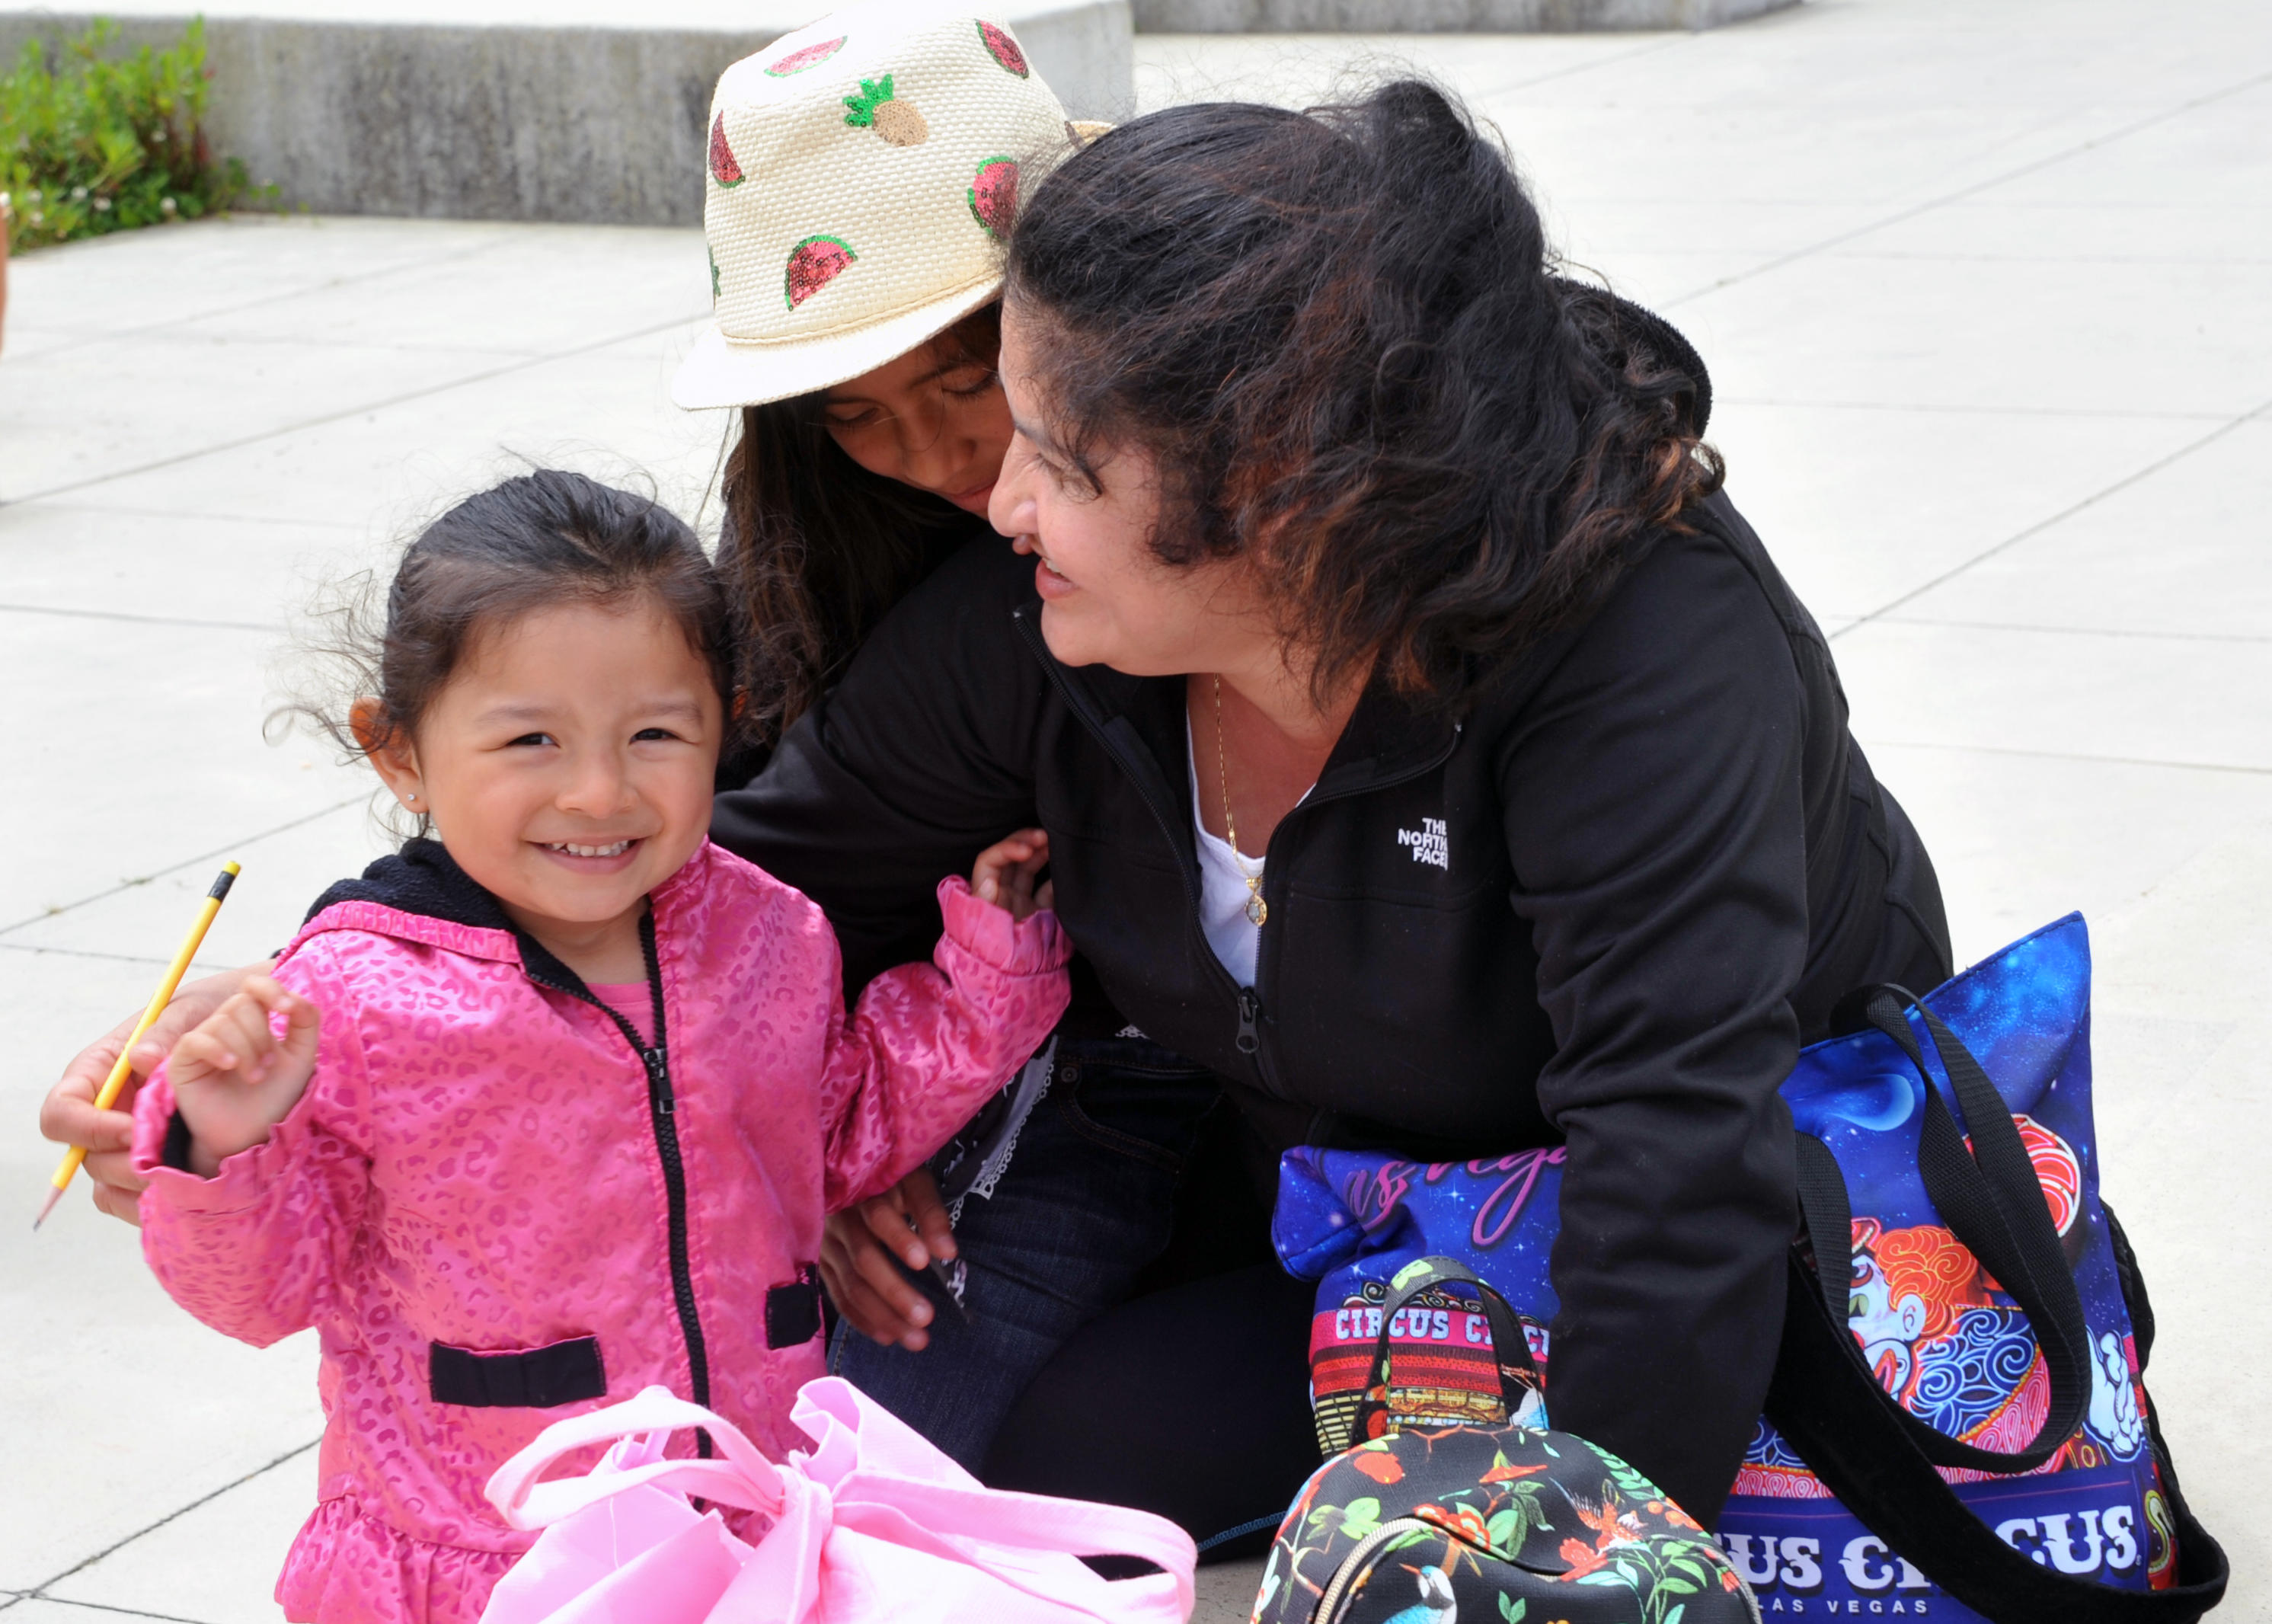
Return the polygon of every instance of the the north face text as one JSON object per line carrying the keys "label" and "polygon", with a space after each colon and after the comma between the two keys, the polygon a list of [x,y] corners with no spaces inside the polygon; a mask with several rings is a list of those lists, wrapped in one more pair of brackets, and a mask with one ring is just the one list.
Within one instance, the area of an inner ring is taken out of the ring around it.
{"label": "the north face text", "polygon": [[1423,817],[1420,830],[1399,829],[1397,833],[1398,844],[1410,849],[1414,861],[1431,864],[1448,872],[1448,844],[1446,823],[1444,819]]}

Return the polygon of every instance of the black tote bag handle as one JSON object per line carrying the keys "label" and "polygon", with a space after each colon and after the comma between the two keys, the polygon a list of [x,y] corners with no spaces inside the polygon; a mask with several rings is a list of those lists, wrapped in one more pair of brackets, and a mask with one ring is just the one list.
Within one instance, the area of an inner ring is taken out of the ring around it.
{"label": "black tote bag handle", "polygon": [[[2008,1475],[2031,1471],[2048,1461],[2081,1425],[2091,1395],[2088,1333],[2082,1306],[2036,1171],[2013,1116],[1975,1058],[1940,1019],[1900,988],[1873,990],[1865,1005],[1869,1022],[1899,1044],[1923,1080],[1924,1099],[1917,1160],[1919,1171],[1942,1221],[2020,1306],[2044,1359],[2050,1387],[2046,1415],[2029,1445],[2016,1451],[1990,1450],[1949,1436],[1906,1411],[1874,1381],[1850,1335],[1842,1338],[1848,1372],[1846,1406],[1882,1409],[1931,1463]],[[1798,1139],[1798,1195],[1821,1302],[1834,1322],[1844,1325],[1851,1278],[1850,1207],[1842,1176],[1825,1144],[1803,1134]],[[1906,1012],[1913,1005],[1923,1016],[1971,1132],[1971,1149],[1937,1090]]]}
{"label": "black tote bag handle", "polygon": [[[1795,1261],[1779,1356],[1767,1399],[1767,1417],[1832,1493],[1865,1524],[1956,1600],[1997,1624],[2190,1624],[2222,1599],[2230,1571],[2221,1549],[2194,1516],[2185,1501],[2151,1406],[2149,1417],[2154,1448],[2177,1530],[2179,1583],[2170,1589],[2141,1592],[2119,1590],[2046,1568],[2006,1543],[1956,1497],[1913,1436],[1881,1403],[1857,1401],[1852,1338],[1842,1314],[1835,1320],[1812,1286],[1816,1281]],[[1873,1395],[1886,1396],[1862,1373]]]}
{"label": "black tote bag handle", "polygon": [[[1958,1601],[1999,1624],[2190,1624],[2223,1598],[2229,1571],[2223,1552],[2186,1507],[2150,1403],[2149,1433],[2178,1532],[2179,1583],[2162,1591],[2125,1591],[2050,1570],[2004,1542],[1957,1497],[1934,1467],[1961,1466],[2001,1473],[2032,1471],[2073,1433],[2089,1403],[2088,1337],[2080,1301],[2035,1171],[2013,1117],[1977,1060],[1944,1022],[1902,989],[1885,986],[1868,997],[1867,1019],[1898,1044],[1925,1081],[1918,1168],[1942,1220],[2025,1312],[2051,1377],[2050,1411],[2030,1448],[2013,1455],[1982,1450],[1942,1433],[1904,1410],[1873,1378],[1847,1324],[1851,1271],[1850,1204],[1842,1176],[1827,1145],[1805,1134],[1798,1138],[1798,1195],[1814,1265],[1810,1270],[1795,1254],[1781,1347],[1766,1404],[1768,1418],[1850,1511]],[[2154,1321],[2125,1237],[2106,1210],[2143,1369]],[[1971,1132],[1971,1150],[1933,1085],[1906,1012],[1914,1006],[1925,1022]]]}
{"label": "black tote bag handle", "polygon": [[1385,1394],[1390,1379],[1393,1346],[1391,1326],[1394,1316],[1431,1287],[1452,1280],[1475,1288],[1492,1337],[1495,1362],[1510,1421],[1520,1409],[1526,1391],[1540,1390],[1543,1383],[1519,1321],[1505,1298],[1471,1270],[1449,1258],[1431,1257],[1419,1260],[1423,1269],[1400,1287],[1394,1288],[1381,1306],[1382,1322],[1367,1375],[1364,1396],[1351,1422],[1351,1444],[1366,1441],[1372,1418],[1386,1411]]}

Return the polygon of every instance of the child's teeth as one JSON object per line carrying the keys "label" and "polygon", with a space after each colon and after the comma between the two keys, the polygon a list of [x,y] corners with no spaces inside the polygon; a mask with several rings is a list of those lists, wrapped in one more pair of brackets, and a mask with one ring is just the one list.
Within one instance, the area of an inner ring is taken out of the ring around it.
{"label": "child's teeth", "polygon": [[588,857],[609,857],[619,854],[627,849],[630,842],[626,840],[604,846],[587,846],[564,842],[556,847],[572,855]]}

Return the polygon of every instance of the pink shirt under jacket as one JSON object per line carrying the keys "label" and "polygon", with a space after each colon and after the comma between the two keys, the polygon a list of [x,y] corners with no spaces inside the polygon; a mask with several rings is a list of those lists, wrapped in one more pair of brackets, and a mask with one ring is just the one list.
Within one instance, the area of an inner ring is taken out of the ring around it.
{"label": "pink shirt under jacket", "polygon": [[[161,1164],[176,1102],[161,1067],[136,1104],[135,1165],[151,1182],[140,1202],[146,1256],[169,1294],[206,1324],[259,1346],[316,1326],[325,1412],[318,1509],[296,1539],[277,1592],[292,1620],[472,1620],[528,1537],[505,1528],[482,1495],[491,1471],[549,1423],[603,1401],[541,1409],[437,1403],[429,1387],[432,1344],[480,1351],[532,1350],[592,1336],[612,1401],[654,1382],[697,1398],[670,1265],[666,1181],[643,1060],[606,1012],[529,978],[512,935],[359,900],[326,907],[293,941],[275,975],[324,1012],[318,1071],[307,1093],[265,1142],[228,1159],[210,1181]],[[714,845],[704,849],[652,897],[676,1129],[684,1164],[686,1249],[712,1404],[774,1455],[805,1443],[786,1418],[798,1387],[825,1372],[821,1340],[768,1348],[766,1298],[818,1256],[823,1215],[887,1187],[932,1152],[1044,1038],[1065,1005],[1068,947],[1052,914],[1018,923],[953,879],[939,887],[946,929],[931,965],[906,965],[875,980],[847,1018],[835,938],[815,903]]]}

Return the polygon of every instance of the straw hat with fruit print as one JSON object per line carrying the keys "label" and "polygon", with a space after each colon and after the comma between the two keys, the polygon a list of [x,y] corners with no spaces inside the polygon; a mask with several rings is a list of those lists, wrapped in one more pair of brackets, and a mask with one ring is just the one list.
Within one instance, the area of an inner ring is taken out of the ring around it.
{"label": "straw hat with fruit print", "polygon": [[999,295],[1002,245],[1021,190],[1102,126],[1071,123],[1006,26],[975,16],[916,13],[903,4],[848,7],[783,37],[721,75],[709,113],[706,213],[715,319],[676,378],[673,398],[686,408],[751,405],[826,388],[895,359]]}

